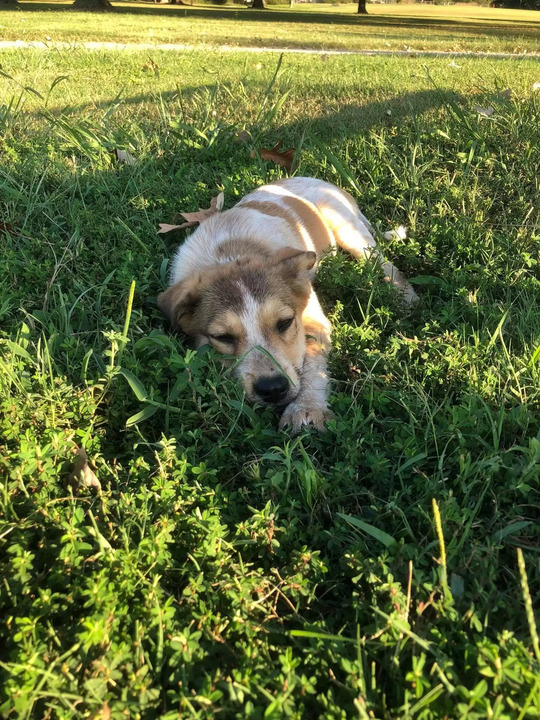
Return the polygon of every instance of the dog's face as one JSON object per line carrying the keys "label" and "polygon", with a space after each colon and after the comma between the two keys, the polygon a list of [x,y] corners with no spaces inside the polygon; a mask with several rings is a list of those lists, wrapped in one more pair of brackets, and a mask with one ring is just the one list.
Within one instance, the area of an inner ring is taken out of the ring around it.
{"label": "dog's face", "polygon": [[302,313],[307,304],[311,290],[310,273],[316,259],[315,253],[285,248],[266,259],[245,258],[213,267],[173,285],[158,297],[158,306],[169,317],[173,329],[180,330],[194,338],[198,346],[208,343],[221,353],[237,359],[230,360],[250,400],[277,406],[285,406],[295,398],[300,388],[300,373],[305,353],[305,333],[302,321]]}

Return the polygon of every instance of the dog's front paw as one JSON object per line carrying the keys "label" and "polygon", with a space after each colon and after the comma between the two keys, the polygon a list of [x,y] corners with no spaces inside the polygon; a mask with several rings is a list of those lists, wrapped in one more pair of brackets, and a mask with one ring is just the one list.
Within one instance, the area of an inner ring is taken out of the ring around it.
{"label": "dog's front paw", "polygon": [[311,404],[307,401],[297,400],[290,403],[285,409],[280,420],[279,426],[281,430],[287,427],[291,428],[292,434],[297,434],[309,426],[313,427],[322,432],[326,431],[326,422],[332,418],[333,414],[326,404],[321,405]]}

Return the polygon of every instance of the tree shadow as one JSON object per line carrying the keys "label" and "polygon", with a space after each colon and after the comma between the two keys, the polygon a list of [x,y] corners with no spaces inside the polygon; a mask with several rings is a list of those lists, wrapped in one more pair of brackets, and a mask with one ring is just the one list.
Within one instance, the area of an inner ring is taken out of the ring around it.
{"label": "tree shadow", "polygon": [[[454,91],[429,89],[399,94],[383,100],[369,100],[344,104],[337,110],[330,110],[315,117],[307,113],[291,123],[280,124],[280,131],[297,142],[306,131],[314,135],[330,133],[337,139],[346,139],[355,135],[360,131],[405,121],[410,122],[430,111],[439,109],[449,102],[459,101],[463,97]],[[120,103],[115,99],[115,105],[134,107],[154,103],[159,100],[169,107],[178,100],[178,90],[168,90],[155,93],[144,93],[120,98]],[[65,107],[56,107],[49,105],[48,111],[55,115],[77,113],[92,110],[107,110],[113,105],[108,99],[97,102],[91,102]],[[187,106],[200,92],[213,90],[214,83],[209,82],[189,88],[182,88],[182,100]],[[34,111],[34,116],[39,116],[41,111]],[[178,107],[179,115],[182,110]]]}

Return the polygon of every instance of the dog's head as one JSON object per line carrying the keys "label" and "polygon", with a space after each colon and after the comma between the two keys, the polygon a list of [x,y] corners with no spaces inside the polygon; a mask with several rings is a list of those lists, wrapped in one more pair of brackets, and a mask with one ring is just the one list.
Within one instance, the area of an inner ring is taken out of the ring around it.
{"label": "dog's head", "polygon": [[311,293],[310,272],[316,261],[316,253],[284,248],[269,258],[259,259],[245,258],[212,267],[177,283],[158,296],[158,307],[169,317],[172,327],[194,338],[198,346],[208,343],[221,353],[237,359],[228,361],[235,366],[235,373],[240,379],[250,400],[278,406],[286,405],[295,398],[299,390],[299,373],[305,356],[305,333],[301,318]]}

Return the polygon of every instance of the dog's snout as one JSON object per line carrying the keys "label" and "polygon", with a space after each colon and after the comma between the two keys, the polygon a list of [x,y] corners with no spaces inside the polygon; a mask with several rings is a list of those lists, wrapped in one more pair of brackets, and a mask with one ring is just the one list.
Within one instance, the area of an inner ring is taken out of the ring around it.
{"label": "dog's snout", "polygon": [[289,381],[282,375],[275,375],[277,376],[261,377],[254,385],[254,389],[258,396],[265,402],[271,404],[278,404],[284,400],[289,389]]}

